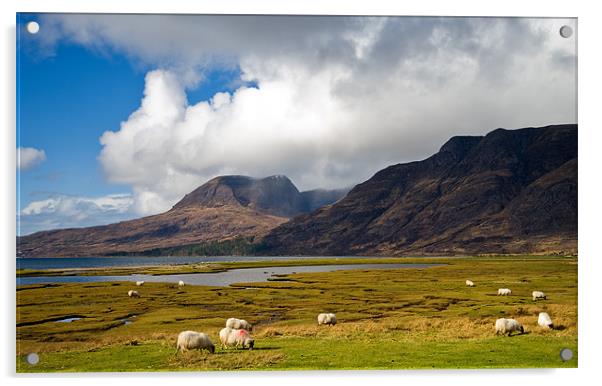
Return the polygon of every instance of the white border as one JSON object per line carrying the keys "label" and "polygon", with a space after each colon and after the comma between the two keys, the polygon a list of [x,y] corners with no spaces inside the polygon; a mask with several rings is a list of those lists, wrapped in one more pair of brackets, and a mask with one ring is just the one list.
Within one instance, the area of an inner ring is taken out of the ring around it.
{"label": "white border", "polygon": [[[1,206],[2,220],[0,227],[4,263],[1,289],[5,316],[0,319],[5,343],[0,351],[0,362],[5,384],[36,385],[41,381],[59,385],[104,385],[108,382],[121,381],[159,385],[169,379],[191,378],[187,382],[219,383],[244,382],[245,386],[288,383],[328,382],[329,386],[375,382],[387,384],[409,383],[459,385],[499,385],[533,383],[560,385],[591,383],[590,379],[597,379],[600,356],[600,326],[595,323],[601,320],[599,291],[596,280],[601,274],[602,257],[596,242],[597,220],[601,218],[599,192],[601,131],[600,118],[600,71],[602,67],[599,45],[601,19],[593,5],[568,1],[546,1],[500,0],[496,2],[463,0],[447,1],[423,0],[394,5],[392,1],[380,0],[335,0],[326,2],[261,0],[213,0],[193,3],[189,0],[150,0],[140,1],[106,0],[100,1],[54,0],[50,2],[42,0],[0,1],[3,38],[2,73],[4,89],[0,96],[0,104],[5,124],[2,133],[2,166],[0,170],[3,183]],[[14,289],[15,203],[15,15],[16,11],[25,12],[181,13],[310,14],[490,16],[551,16],[579,18],[579,247],[579,369],[537,370],[419,371],[289,372],[199,373],[170,374],[114,374],[69,376],[49,375],[31,377],[14,375],[15,353],[15,293]]]}

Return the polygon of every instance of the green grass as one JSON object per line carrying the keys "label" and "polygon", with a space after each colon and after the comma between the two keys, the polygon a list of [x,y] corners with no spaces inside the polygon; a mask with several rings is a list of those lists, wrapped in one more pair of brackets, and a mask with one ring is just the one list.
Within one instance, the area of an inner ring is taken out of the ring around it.
{"label": "green grass", "polygon": [[[294,274],[278,281],[259,283],[243,283],[230,287],[178,286],[162,283],[146,283],[142,288],[126,283],[88,283],[22,286],[17,291],[17,372],[82,371],[272,370],[295,369],[375,369],[577,367],[577,258],[528,257],[433,259],[448,265],[424,269],[360,270]],[[217,344],[219,331],[227,317],[243,317],[255,325],[256,350],[217,350],[215,355],[197,351],[174,355],[177,332],[188,329],[207,332]],[[526,334],[508,337],[494,335],[493,323],[497,317],[513,317],[525,324]],[[316,326],[315,315],[326,311],[336,312],[339,323],[334,327]],[[537,314],[542,311],[549,312],[559,329],[544,332],[537,325]],[[565,364],[558,354],[563,347],[571,348],[576,356]],[[24,361],[25,354],[39,352],[41,362],[33,367]],[[533,302],[529,294],[536,289],[545,291],[549,300]],[[499,297],[495,295],[499,287],[512,288],[513,296]],[[140,299],[130,299],[125,293],[134,287],[142,294]],[[57,318],[84,317],[72,323],[56,323]],[[469,289],[463,282],[472,279],[477,286]],[[247,266],[263,266],[255,261]],[[124,318],[134,322],[125,326]],[[333,264],[341,261],[327,258]],[[227,266],[239,268],[240,263]]]}

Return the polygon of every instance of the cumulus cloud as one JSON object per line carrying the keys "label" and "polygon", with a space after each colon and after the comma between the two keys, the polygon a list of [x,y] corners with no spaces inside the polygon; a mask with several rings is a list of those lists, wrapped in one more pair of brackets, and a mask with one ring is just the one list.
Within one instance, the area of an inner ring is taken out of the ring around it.
{"label": "cumulus cloud", "polygon": [[25,147],[18,147],[17,150],[17,169],[24,171],[29,170],[37,166],[46,161],[46,155],[44,150],[40,150],[35,148]]}
{"label": "cumulus cloud", "polygon": [[[46,15],[42,20],[51,31],[45,43],[49,48],[61,38],[101,51],[115,51],[128,55],[135,62],[155,69],[148,72],[140,107],[116,128],[102,134],[99,160],[109,181],[132,186],[135,211],[141,214],[153,214],[169,208],[182,196],[210,178],[222,174],[264,175],[287,174],[301,189],[342,187],[360,182],[387,165],[424,158],[437,150],[451,135],[482,134],[498,127],[515,128],[576,121],[576,60],[575,39],[560,39],[557,28],[565,24],[574,25],[574,20],[498,18],[393,18],[214,16]],[[192,104],[187,101],[187,88],[202,87],[205,70],[222,66],[239,67],[242,83],[257,86],[242,86],[230,94],[218,93],[210,100]]]}
{"label": "cumulus cloud", "polygon": [[45,229],[67,228],[106,224],[135,217],[132,208],[134,200],[130,194],[115,194],[99,197],[82,197],[62,195],[55,195],[45,199],[30,202],[26,207],[21,210],[18,217],[19,222],[18,231],[20,235],[24,235]]}

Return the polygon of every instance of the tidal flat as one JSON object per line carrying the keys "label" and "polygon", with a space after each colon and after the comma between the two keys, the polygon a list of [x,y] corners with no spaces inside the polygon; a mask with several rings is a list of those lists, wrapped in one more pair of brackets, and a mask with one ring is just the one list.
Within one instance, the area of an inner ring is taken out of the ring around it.
{"label": "tidal flat", "polygon": [[[17,372],[256,370],[491,368],[577,367],[577,258],[552,256],[437,258],[344,259],[345,264],[380,263],[430,263],[443,265],[426,268],[360,269],[280,275],[267,282],[242,282],[227,286],[179,286],[169,283],[146,283],[138,288],[133,282],[45,284],[17,286]],[[150,274],[214,272],[233,269],[275,266],[341,264],[341,259],[321,258],[280,261],[196,264],[162,267],[138,267],[52,272],[38,270],[34,274],[105,275],[141,273]],[[228,317],[244,318],[254,325],[255,350],[221,349],[218,334]],[[175,354],[176,336],[183,329],[207,333],[216,345],[216,354],[194,351]],[[499,317],[515,318],[525,325],[525,335],[495,336],[494,322]],[[334,326],[317,326],[316,317],[320,312],[335,312],[339,322]],[[548,312],[555,323],[555,330],[543,330],[537,324],[538,312]],[[574,354],[573,359],[563,362],[559,355],[561,348],[570,348]],[[31,365],[25,361],[26,354],[34,352],[40,356],[39,364]],[[547,294],[547,300],[532,301],[532,290],[541,290]],[[497,296],[497,288],[512,288],[512,296]],[[140,298],[128,298],[129,289],[139,290]],[[465,279],[474,281],[475,287],[466,287]]]}

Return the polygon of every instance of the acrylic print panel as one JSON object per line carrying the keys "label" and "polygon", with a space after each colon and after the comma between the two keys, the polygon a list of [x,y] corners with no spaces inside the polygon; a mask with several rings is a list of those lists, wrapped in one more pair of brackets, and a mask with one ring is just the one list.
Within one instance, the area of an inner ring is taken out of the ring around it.
{"label": "acrylic print panel", "polygon": [[190,15],[53,14],[17,13],[17,144],[18,150],[16,372],[187,371],[567,367],[577,367],[577,219],[576,18],[377,17]]}

